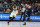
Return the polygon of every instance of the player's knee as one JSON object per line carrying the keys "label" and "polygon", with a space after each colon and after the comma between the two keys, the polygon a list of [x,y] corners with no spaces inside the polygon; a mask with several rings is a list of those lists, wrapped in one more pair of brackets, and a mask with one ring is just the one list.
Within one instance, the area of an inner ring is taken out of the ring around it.
{"label": "player's knee", "polygon": [[13,15],[13,20],[15,18]]}
{"label": "player's knee", "polygon": [[9,17],[9,19],[12,19],[12,17]]}
{"label": "player's knee", "polygon": [[14,17],[10,20],[12,20],[16,17]]}
{"label": "player's knee", "polygon": [[11,17],[8,19],[11,19],[11,21],[16,17]]}

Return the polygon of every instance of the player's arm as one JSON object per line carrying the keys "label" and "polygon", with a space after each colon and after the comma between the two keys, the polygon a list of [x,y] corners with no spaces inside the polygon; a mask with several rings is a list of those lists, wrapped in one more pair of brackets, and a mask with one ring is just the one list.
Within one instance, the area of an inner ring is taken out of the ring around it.
{"label": "player's arm", "polygon": [[18,15],[20,12],[20,11],[19,7],[17,7],[18,11]]}
{"label": "player's arm", "polygon": [[10,9],[13,11],[13,8]]}
{"label": "player's arm", "polygon": [[25,13],[27,11],[26,7],[25,9]]}
{"label": "player's arm", "polygon": [[13,12],[13,5],[10,6],[10,7]]}

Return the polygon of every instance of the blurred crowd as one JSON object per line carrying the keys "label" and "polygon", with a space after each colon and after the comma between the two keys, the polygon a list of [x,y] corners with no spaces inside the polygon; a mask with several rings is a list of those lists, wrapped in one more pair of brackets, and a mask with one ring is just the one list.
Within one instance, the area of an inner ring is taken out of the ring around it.
{"label": "blurred crowd", "polygon": [[[6,13],[4,14],[9,13],[5,10],[10,9],[11,9],[11,7],[15,4],[20,7],[18,8],[21,10],[23,8],[24,4],[27,4],[28,7],[30,4],[32,11],[33,9],[32,14],[33,15],[40,16],[40,0],[0,0],[0,13]],[[28,10],[27,6],[26,9]],[[21,12],[20,13],[21,15]]]}

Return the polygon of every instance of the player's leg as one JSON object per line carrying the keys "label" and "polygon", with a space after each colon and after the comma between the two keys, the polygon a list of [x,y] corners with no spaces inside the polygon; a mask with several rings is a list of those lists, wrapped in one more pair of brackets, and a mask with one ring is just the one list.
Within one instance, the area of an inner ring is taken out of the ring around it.
{"label": "player's leg", "polygon": [[9,18],[10,20],[8,22],[9,25],[9,22],[13,20],[15,17],[13,17],[14,13],[12,12]]}
{"label": "player's leg", "polygon": [[23,12],[22,12],[20,20],[21,21],[23,14]]}
{"label": "player's leg", "polygon": [[30,15],[29,13],[27,20],[28,21],[30,21]]}
{"label": "player's leg", "polygon": [[26,25],[26,19],[25,21],[26,16],[23,17],[24,24],[22,25]]}
{"label": "player's leg", "polygon": [[9,26],[9,22],[14,21],[12,20],[16,17],[9,17],[10,21],[9,19],[8,24]]}
{"label": "player's leg", "polygon": [[9,22],[13,20],[15,17],[13,16],[14,17],[9,17],[10,21],[9,19]]}
{"label": "player's leg", "polygon": [[25,12],[23,18],[24,24],[22,25],[26,25],[26,20],[25,19],[26,17]]}

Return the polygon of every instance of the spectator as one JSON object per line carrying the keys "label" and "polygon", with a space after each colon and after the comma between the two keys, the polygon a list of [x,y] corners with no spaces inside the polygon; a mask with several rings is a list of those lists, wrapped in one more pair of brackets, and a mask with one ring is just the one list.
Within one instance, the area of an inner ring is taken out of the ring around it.
{"label": "spectator", "polygon": [[5,0],[4,3],[4,4],[8,4]]}

